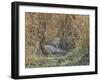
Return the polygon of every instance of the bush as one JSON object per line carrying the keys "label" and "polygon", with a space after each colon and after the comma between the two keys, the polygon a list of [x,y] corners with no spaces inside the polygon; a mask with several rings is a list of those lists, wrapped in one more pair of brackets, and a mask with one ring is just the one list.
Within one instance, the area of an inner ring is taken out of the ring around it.
{"label": "bush", "polygon": [[[41,67],[48,67],[65,66],[82,65],[88,65],[89,63],[89,16],[81,15],[62,14],[42,13],[36,13],[26,12],[25,15],[25,62],[26,68]],[[65,54],[57,54],[57,55],[50,53],[52,54],[49,54],[45,51],[44,46],[46,45],[50,45],[55,38],[60,38],[60,43],[58,42],[59,43],[59,47],[67,51]]]}

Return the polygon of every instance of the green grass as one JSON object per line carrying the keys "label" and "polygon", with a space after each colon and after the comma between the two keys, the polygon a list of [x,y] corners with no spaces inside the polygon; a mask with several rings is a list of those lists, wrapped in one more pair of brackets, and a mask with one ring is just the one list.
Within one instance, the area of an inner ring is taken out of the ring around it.
{"label": "green grass", "polygon": [[51,54],[47,54],[47,56],[42,55],[44,56],[40,55],[42,56],[32,54],[34,55],[31,56],[31,60],[30,64],[26,64],[26,67],[32,68],[35,67],[53,67],[62,66],[66,66],[81,65],[88,65],[89,64],[89,60],[88,56],[89,58],[88,54],[88,50],[84,49],[83,49],[80,47],[75,47],[77,48],[73,49],[66,54],[64,55],[59,55],[59,56]]}

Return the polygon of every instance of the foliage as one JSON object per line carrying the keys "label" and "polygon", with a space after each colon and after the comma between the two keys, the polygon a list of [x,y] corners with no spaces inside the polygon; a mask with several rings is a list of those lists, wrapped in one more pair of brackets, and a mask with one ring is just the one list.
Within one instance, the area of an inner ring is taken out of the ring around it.
{"label": "foliage", "polygon": [[[36,13],[26,12],[25,15],[25,63],[26,67],[30,67],[28,68],[35,67],[50,67],[63,66],[84,65],[88,65],[89,63],[89,16],[87,15],[81,15],[63,14],[45,13]],[[62,55],[64,54],[53,55],[55,54],[47,54],[43,46],[51,43],[52,40],[57,37],[59,37],[61,39],[60,43],[60,47],[66,50],[67,51],[66,54]]]}

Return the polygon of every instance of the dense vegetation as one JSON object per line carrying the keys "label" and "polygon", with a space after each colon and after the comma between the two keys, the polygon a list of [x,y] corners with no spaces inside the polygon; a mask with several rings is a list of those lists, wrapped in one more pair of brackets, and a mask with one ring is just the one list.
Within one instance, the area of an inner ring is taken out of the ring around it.
{"label": "dense vegetation", "polygon": [[[48,67],[61,66],[65,66],[82,65],[88,65],[89,63],[89,16],[85,15],[79,15],[67,14],[63,14],[45,13],[36,13],[26,12],[25,15],[25,63],[26,67],[30,68],[33,67]],[[66,54],[48,54],[45,50],[44,46],[46,45],[50,45],[51,43],[55,38],[59,38],[60,40],[60,42],[59,47],[67,51]]]}

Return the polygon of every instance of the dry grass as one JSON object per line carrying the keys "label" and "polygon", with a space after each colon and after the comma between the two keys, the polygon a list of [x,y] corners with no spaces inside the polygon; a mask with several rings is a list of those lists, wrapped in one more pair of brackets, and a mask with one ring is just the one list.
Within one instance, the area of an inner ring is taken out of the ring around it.
{"label": "dry grass", "polygon": [[[34,13],[26,12],[25,15],[25,62],[26,68],[41,67],[48,67],[63,66],[84,65],[88,65],[89,63],[89,16],[80,15],[76,15],[60,14],[42,13]],[[57,55],[52,54],[48,54],[44,52],[43,45],[49,44],[55,37],[59,37],[62,41],[61,45],[67,50],[67,53],[64,55],[61,54]]]}

